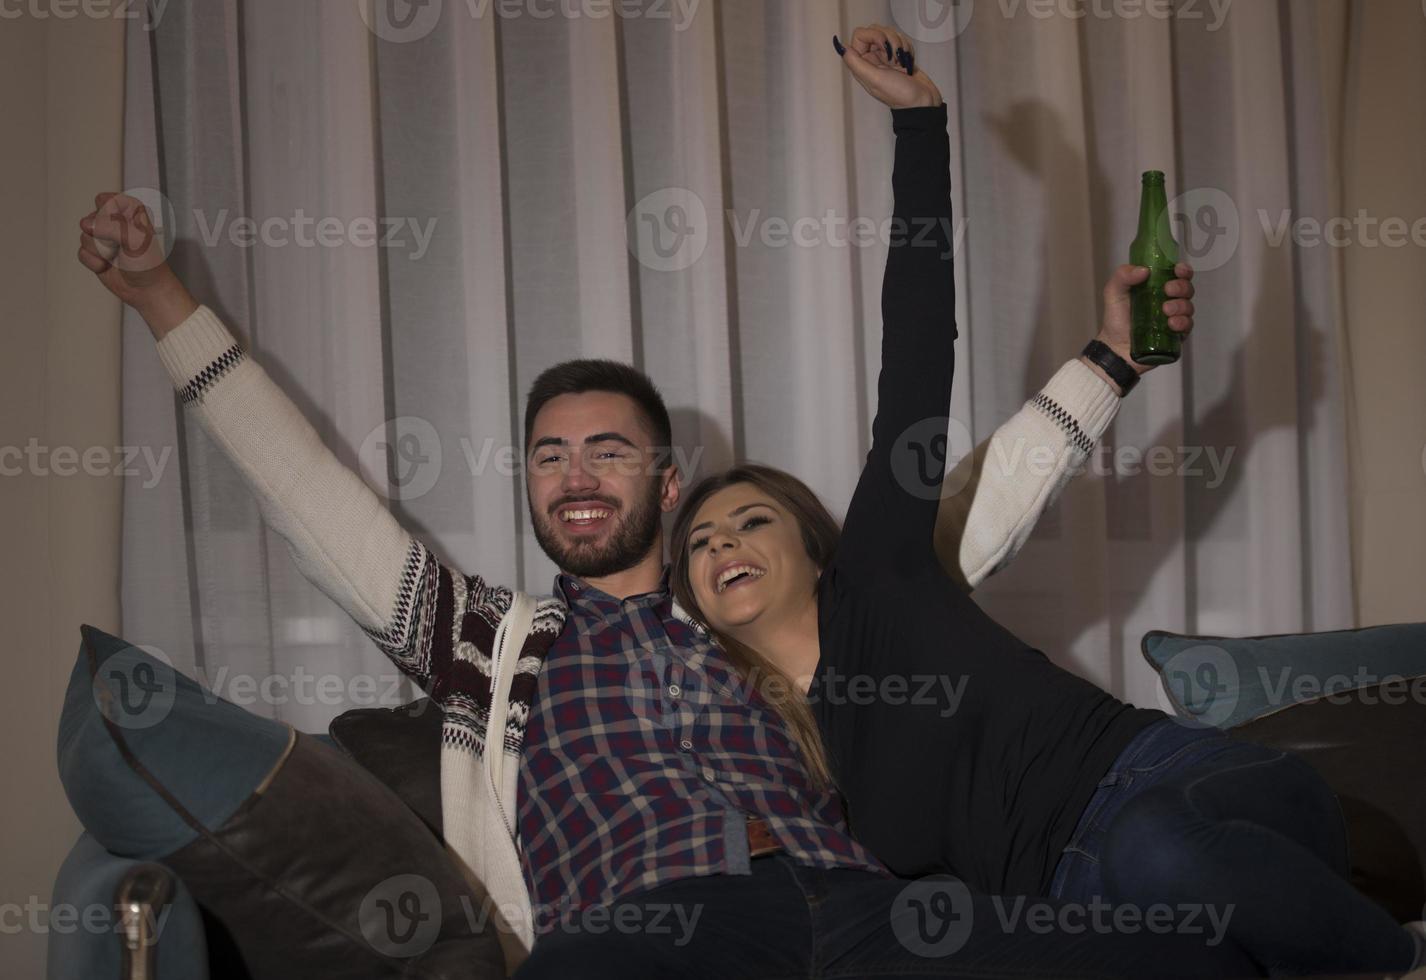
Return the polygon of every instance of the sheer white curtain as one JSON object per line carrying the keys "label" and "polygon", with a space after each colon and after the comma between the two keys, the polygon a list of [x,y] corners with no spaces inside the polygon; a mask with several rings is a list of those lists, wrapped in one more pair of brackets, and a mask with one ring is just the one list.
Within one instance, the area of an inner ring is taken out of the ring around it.
{"label": "sheer white curtain", "polygon": [[[225,318],[343,456],[388,495],[401,520],[458,567],[544,592],[555,572],[530,535],[517,468],[521,396],[539,370],[571,356],[611,356],[638,363],[663,387],[693,476],[748,457],[801,474],[840,512],[852,491],[874,410],[885,236],[875,231],[889,211],[892,140],[887,112],[850,84],[830,42],[861,22],[894,23],[920,39],[917,62],[945,92],[952,121],[961,340],[952,415],[982,440],[1096,331],[1100,286],[1134,237],[1140,171],[1164,169],[1193,226],[1179,236],[1201,266],[1198,329],[1181,366],[1156,370],[1128,400],[1097,463],[1047,517],[1018,562],[981,591],[984,606],[1050,655],[1140,704],[1158,701],[1137,640],[1149,628],[1250,633],[1349,626],[1351,601],[1337,310],[1330,256],[1265,237],[1257,213],[1330,212],[1334,152],[1323,129],[1326,38],[1312,5],[1268,2],[1187,5],[1168,19],[1141,5],[1035,3],[705,0],[359,3],[215,2],[166,6],[156,26],[130,26],[125,183],[162,191],[172,206],[176,266],[195,294]],[[202,672],[221,694],[312,731],[349,705],[410,695],[359,629],[299,575],[223,457],[183,420],[145,331],[131,316],[124,337],[125,442],[176,449],[159,480],[125,489],[123,603],[126,635]]]}

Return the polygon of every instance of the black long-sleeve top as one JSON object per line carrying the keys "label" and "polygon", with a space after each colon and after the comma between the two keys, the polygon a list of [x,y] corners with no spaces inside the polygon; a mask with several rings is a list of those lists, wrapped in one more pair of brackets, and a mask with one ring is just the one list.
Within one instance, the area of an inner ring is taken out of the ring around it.
{"label": "black long-sleeve top", "polygon": [[979,891],[1043,895],[1084,806],[1117,754],[1141,728],[1164,714],[1129,706],[1058,666],[996,623],[947,577],[934,552],[933,537],[944,463],[956,335],[946,106],[892,110],[895,137],[893,234],[884,281],[882,359],[872,445],[845,520],[839,546],[819,582],[820,667],[809,692],[855,836],[895,872],[908,877],[950,871]]}

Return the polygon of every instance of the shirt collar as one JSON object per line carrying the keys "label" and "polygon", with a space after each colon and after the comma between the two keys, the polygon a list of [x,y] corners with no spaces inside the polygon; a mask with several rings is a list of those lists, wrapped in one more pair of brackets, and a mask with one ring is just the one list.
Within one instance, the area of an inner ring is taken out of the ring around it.
{"label": "shirt collar", "polygon": [[[621,600],[597,588],[578,576],[560,572],[555,579],[553,594],[562,597],[571,607],[582,604],[588,604],[601,611],[607,606],[620,607]],[[638,600],[641,605],[655,605],[671,599],[671,565],[664,564],[658,586],[651,592],[641,595],[627,597],[631,600]]]}

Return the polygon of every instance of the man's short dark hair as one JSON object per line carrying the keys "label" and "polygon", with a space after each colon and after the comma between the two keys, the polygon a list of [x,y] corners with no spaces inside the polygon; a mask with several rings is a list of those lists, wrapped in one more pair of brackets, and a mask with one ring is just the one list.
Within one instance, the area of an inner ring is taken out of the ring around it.
{"label": "man's short dark hair", "polygon": [[542,372],[533,383],[526,398],[524,433],[524,442],[527,454],[531,443],[535,417],[547,402],[562,395],[592,392],[609,392],[627,396],[635,402],[644,418],[662,467],[668,465],[672,446],[672,432],[669,414],[661,394],[646,374],[631,365],[606,359],[579,359],[560,363]]}

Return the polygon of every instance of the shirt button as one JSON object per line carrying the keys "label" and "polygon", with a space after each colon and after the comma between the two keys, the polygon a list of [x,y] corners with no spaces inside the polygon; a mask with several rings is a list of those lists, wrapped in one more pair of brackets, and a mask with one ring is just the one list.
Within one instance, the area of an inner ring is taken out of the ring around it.
{"label": "shirt button", "polygon": [[682,692],[680,686],[677,684],[671,684],[668,688],[668,692],[670,696],[675,698],[679,697]]}
{"label": "shirt button", "polygon": [[680,748],[685,751],[688,751],[692,750],[693,746],[692,742],[687,739],[682,739],[679,744]]}

